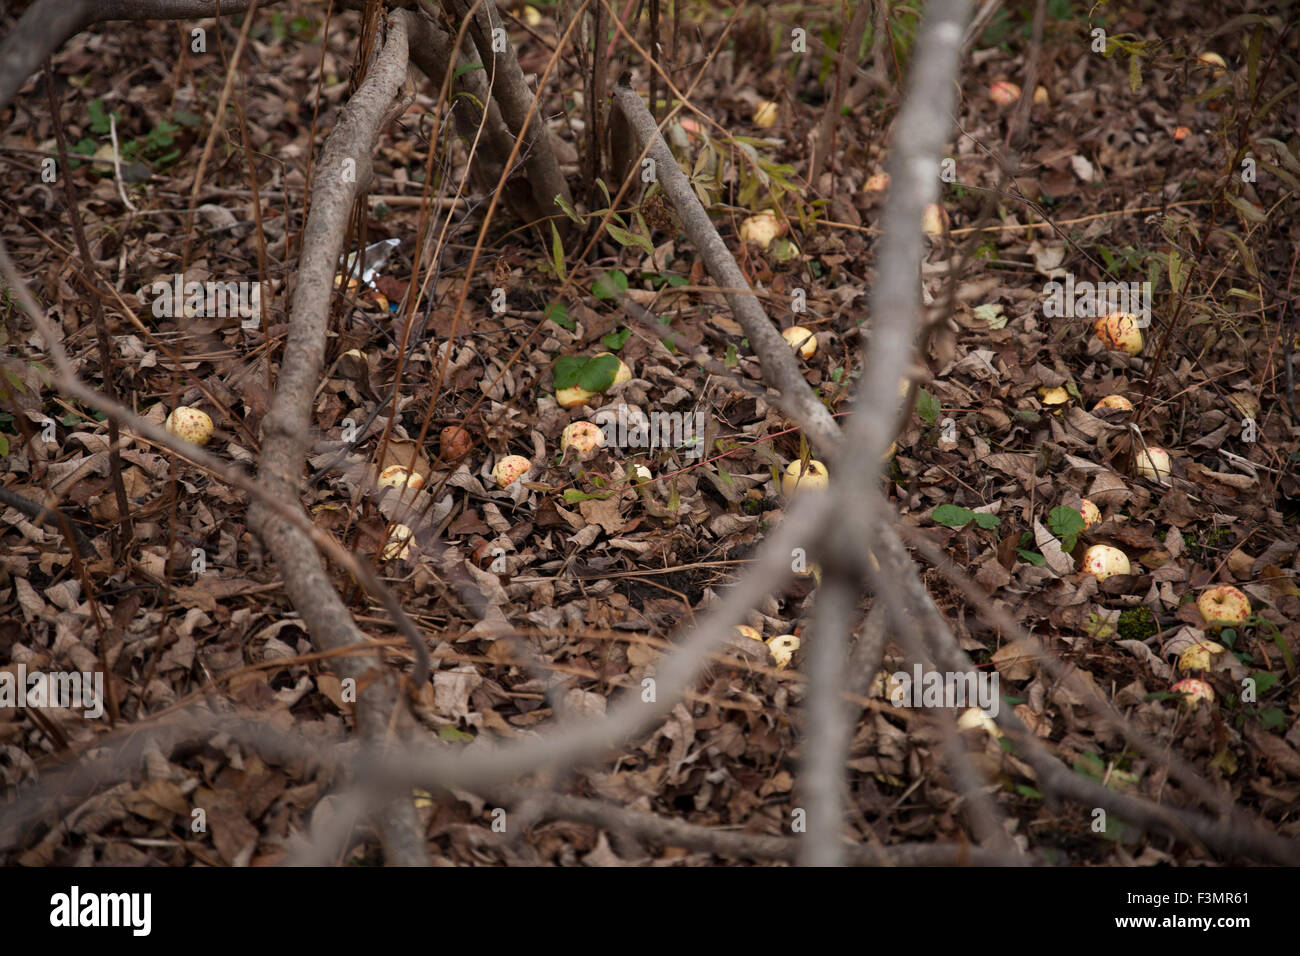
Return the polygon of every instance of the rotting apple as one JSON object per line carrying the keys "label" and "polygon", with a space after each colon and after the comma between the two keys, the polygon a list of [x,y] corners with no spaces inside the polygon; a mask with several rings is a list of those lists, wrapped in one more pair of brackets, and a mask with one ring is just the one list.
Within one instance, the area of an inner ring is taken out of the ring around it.
{"label": "rotting apple", "polygon": [[1092,528],[1101,522],[1102,518],[1099,508],[1093,501],[1083,498],[1080,505],[1079,512],[1084,521],[1085,530]]}
{"label": "rotting apple", "polygon": [[817,347],[816,339],[813,332],[802,326],[796,325],[783,330],[781,334],[783,339],[793,348],[797,349],[800,356],[805,359],[810,359],[816,353]]}
{"label": "rotting apple", "polygon": [[1114,351],[1119,351],[1135,356],[1141,352],[1144,344],[1142,332],[1138,324],[1138,317],[1131,313],[1121,312],[1114,312],[1098,319],[1094,324],[1094,332],[1107,348]]}
{"label": "rotting apple", "polygon": [[1106,545],[1093,545],[1084,553],[1082,565],[1085,571],[1101,582],[1114,575],[1131,573],[1131,564],[1126,554],[1119,549]]}
{"label": "rotting apple", "polygon": [[468,431],[460,426],[450,425],[443,428],[440,433],[440,447],[442,460],[450,462],[457,461],[465,456],[471,448],[472,440]]}
{"label": "rotting apple", "polygon": [[1238,627],[1251,616],[1252,610],[1249,599],[1245,593],[1232,585],[1218,585],[1205,590],[1197,600],[1197,609],[1210,627]]}
{"label": "rotting apple", "polygon": [[597,354],[592,358],[599,358],[607,356],[613,357],[618,360],[618,368],[611,383],[610,387],[621,384],[629,380],[633,377],[633,373],[631,369],[622,359],[617,357],[611,352],[602,352]]}
{"label": "rotting apple", "polygon": [[775,635],[767,641],[769,651],[777,669],[784,669],[791,663],[794,654],[799,648],[801,643],[799,638],[793,634]]}
{"label": "rotting apple", "polygon": [[532,466],[530,460],[518,455],[507,455],[498,460],[492,471],[493,476],[499,488],[505,488],[528,473]]}
{"label": "rotting apple", "polygon": [[752,627],[747,625],[736,625],[735,629],[739,636],[755,640],[762,641],[761,635],[759,631]]}
{"label": "rotting apple", "polygon": [[1095,414],[1100,411],[1132,411],[1134,407],[1130,400],[1123,395],[1115,394],[1111,394],[1104,397],[1095,404],[1092,409],[1092,413]]}
{"label": "rotting apple", "polygon": [[573,447],[582,456],[602,446],[604,442],[604,434],[600,428],[591,422],[583,421],[578,421],[570,424],[564,428],[561,437],[561,452]]}
{"label": "rotting apple", "polygon": [[739,228],[739,237],[742,242],[754,241],[765,250],[780,232],[780,223],[775,214],[768,209],[753,216],[743,219]]}
{"label": "rotting apple", "polygon": [[419,489],[424,484],[424,478],[418,473],[412,473],[406,467],[399,465],[390,465],[381,471],[378,480],[378,486],[382,488],[393,487],[400,488]]}

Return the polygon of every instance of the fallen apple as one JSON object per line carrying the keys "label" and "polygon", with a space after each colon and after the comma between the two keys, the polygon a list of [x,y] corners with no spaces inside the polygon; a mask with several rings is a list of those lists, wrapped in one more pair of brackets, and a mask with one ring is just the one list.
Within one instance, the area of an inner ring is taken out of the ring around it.
{"label": "fallen apple", "polygon": [[505,488],[529,472],[532,466],[528,459],[518,455],[508,455],[498,460],[492,471],[493,476],[499,488]]}
{"label": "fallen apple", "polygon": [[879,172],[870,176],[863,186],[863,191],[883,191],[887,190],[890,184],[890,175],[886,172]]}
{"label": "fallen apple", "polygon": [[636,464],[632,466],[632,474],[638,482],[649,482],[652,478],[652,474],[649,468],[640,464]]}
{"label": "fallen apple", "polygon": [[1003,80],[999,80],[990,85],[990,97],[997,105],[1006,106],[1016,103],[1021,95],[1021,89],[1017,84]]}
{"label": "fallen apple", "polygon": [[770,128],[776,123],[778,115],[778,104],[772,101],[760,101],[753,114],[753,124],[760,128]]}
{"label": "fallen apple", "polygon": [[1153,446],[1149,446],[1138,451],[1135,458],[1135,464],[1138,474],[1144,477],[1160,481],[1170,476],[1172,472],[1170,455],[1164,449]]}
{"label": "fallen apple", "polygon": [[1095,526],[1101,522],[1102,518],[1100,511],[1096,504],[1087,498],[1082,499],[1079,511],[1084,521],[1085,526],[1085,530]]}
{"label": "fallen apple", "polygon": [[1115,312],[1099,318],[1094,325],[1094,332],[1107,348],[1114,351],[1121,351],[1134,356],[1140,353],[1144,344],[1141,330],[1138,325],[1138,318],[1131,313]]}
{"label": "fallen apple", "polygon": [[590,391],[577,385],[556,390],[556,401],[561,407],[568,408],[576,407],[587,403],[599,393]]}
{"label": "fallen apple", "polygon": [[1239,626],[1251,616],[1252,611],[1249,599],[1246,594],[1237,588],[1230,585],[1218,585],[1203,592],[1197,600],[1197,609],[1208,625],[1215,628]]}
{"label": "fallen apple", "polygon": [[392,526],[385,546],[381,555],[381,560],[405,559],[409,557],[409,542],[413,533],[411,528],[404,524],[397,523]]}
{"label": "fallen apple", "polygon": [[1173,132],[1173,137],[1175,141],[1181,141],[1187,138],[1191,133],[1190,127],[1185,126],[1177,126]]}
{"label": "fallen apple", "polygon": [[1093,545],[1086,550],[1083,559],[1083,570],[1101,582],[1114,575],[1122,575],[1131,573],[1131,565],[1126,553],[1116,548],[1105,545]]}
{"label": "fallen apple", "polygon": [[420,474],[411,472],[402,465],[390,465],[382,470],[378,479],[378,486],[382,488],[393,487],[415,489],[422,487],[424,479]]}
{"label": "fallen apple", "polygon": [[739,229],[739,236],[742,242],[753,241],[765,249],[780,232],[781,227],[777,216],[771,210],[766,210],[753,216],[745,218],[741,223]]}
{"label": "fallen apple", "polygon": [[1043,105],[1048,105],[1050,101],[1048,91],[1043,85],[1038,85],[1035,89],[1032,100],[1034,104]]}
{"label": "fallen apple", "polygon": [[604,434],[600,428],[591,422],[579,421],[570,424],[564,428],[561,437],[561,448],[562,452],[571,447],[575,448],[580,455],[585,455],[602,446],[604,442]]}
{"label": "fallen apple", "polygon": [[1130,400],[1124,396],[1117,394],[1111,394],[1104,397],[1095,404],[1092,411],[1095,414],[1100,411],[1132,411],[1134,407]]}
{"label": "fallen apple", "polygon": [[778,669],[783,669],[791,663],[794,654],[799,648],[801,643],[799,638],[793,634],[784,634],[772,637],[767,642],[772,659]]}
{"label": "fallen apple", "polygon": [[787,466],[781,482],[782,493],[788,498],[798,491],[824,489],[829,483],[828,471],[823,463],[812,458],[805,465],[802,459],[796,459]]}
{"label": "fallen apple", "polygon": [[199,446],[206,445],[213,434],[213,423],[210,417],[200,409],[187,406],[177,406],[166,419],[165,430],[172,435]]}
{"label": "fallen apple", "polygon": [[1177,666],[1179,670],[1205,670],[1210,668],[1214,658],[1225,651],[1225,647],[1213,641],[1199,641],[1188,647],[1180,654]]}
{"label": "fallen apple", "polygon": [[1197,60],[1203,65],[1211,67],[1213,75],[1217,76],[1222,74],[1226,70],[1227,65],[1223,57],[1216,52],[1211,51],[1207,51],[1198,55]]}
{"label": "fallen apple", "polygon": [[465,456],[471,448],[472,440],[468,431],[459,426],[449,425],[442,429],[440,435],[440,446],[442,459],[449,462],[457,461]]}
{"label": "fallen apple", "polygon": [[945,210],[936,203],[928,203],[925,208],[922,219],[922,228],[924,233],[928,235],[942,235],[949,226],[950,220]]}
{"label": "fallen apple", "polygon": [[736,631],[741,637],[762,641],[760,632],[752,627],[747,625],[738,625],[734,627]]}
{"label": "fallen apple", "polygon": [[602,352],[597,354],[592,358],[599,358],[607,356],[618,358],[618,367],[610,387],[621,384],[629,380],[634,376],[629,366],[611,352]]}
{"label": "fallen apple", "polygon": [[1068,390],[1062,386],[1050,387],[1043,386],[1039,390],[1040,398],[1043,404],[1049,406],[1053,406],[1067,404],[1070,398]]}
{"label": "fallen apple", "polygon": [[1215,701],[1212,687],[1205,681],[1197,678],[1185,678],[1172,685],[1171,690],[1184,696],[1184,701],[1190,709],[1195,710],[1202,701],[1211,704]]}
{"label": "fallen apple", "polygon": [[811,331],[804,327],[796,325],[782,331],[782,337],[792,348],[796,348],[802,358],[809,359],[815,354],[817,347],[815,336]]}

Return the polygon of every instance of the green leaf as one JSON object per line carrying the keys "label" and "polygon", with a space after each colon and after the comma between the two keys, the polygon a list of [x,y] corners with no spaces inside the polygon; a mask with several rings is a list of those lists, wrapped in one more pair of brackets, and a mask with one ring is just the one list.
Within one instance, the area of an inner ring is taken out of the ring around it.
{"label": "green leaf", "polygon": [[611,354],[589,358],[569,356],[558,358],[553,367],[553,378],[556,390],[577,386],[592,392],[602,392],[611,386],[619,367],[619,359]]}
{"label": "green leaf", "polygon": [[444,725],[439,728],[438,735],[439,739],[445,742],[459,742],[468,743],[475,740],[475,736],[471,734],[464,732],[453,726],[449,725]]}
{"label": "green leaf", "polygon": [[618,270],[614,270],[605,273],[594,283],[592,291],[593,296],[598,299],[617,299],[621,293],[629,289],[629,281],[626,274]]}
{"label": "green leaf", "polygon": [[582,225],[584,221],[570,204],[564,199],[562,195],[557,193],[554,199],[555,204],[559,206],[565,214],[577,224]]}
{"label": "green leaf", "polygon": [[919,389],[916,404],[916,410],[921,419],[929,426],[933,426],[937,423],[939,414],[942,406],[936,397],[924,389]]}
{"label": "green leaf", "polygon": [[955,528],[963,527],[975,519],[975,513],[969,509],[949,504],[945,504],[937,507],[933,510],[930,517],[935,523]]}
{"label": "green leaf", "polygon": [[1017,554],[1026,562],[1036,567],[1040,567],[1044,566],[1046,562],[1044,556],[1037,552],[1025,549],[1017,548]]}
{"label": "green leaf", "polygon": [[987,530],[991,530],[1000,526],[1002,520],[996,515],[977,511],[974,515],[974,522],[981,528]]}
{"label": "green leaf", "polygon": [[566,280],[566,274],[564,248],[559,232],[554,222],[550,223],[552,234],[552,262],[556,271],[557,275],[562,282]]}
{"label": "green leaf", "polygon": [[9,451],[9,442],[7,436],[1,433],[0,434],[0,457],[8,456]]}
{"label": "green leaf", "polygon": [[472,71],[485,69],[482,63],[476,62],[462,65],[455,70],[453,78],[458,79],[463,75]]}
{"label": "green leaf", "polygon": [[1083,531],[1086,525],[1081,513],[1073,508],[1065,506],[1058,506],[1051,510],[1048,517],[1048,529],[1059,538],[1075,537]]}
{"label": "green leaf", "polygon": [[738,354],[737,349],[734,343],[728,343],[724,359],[724,365],[729,368],[735,368],[738,364]]}
{"label": "green leaf", "polygon": [[545,318],[568,330],[573,332],[576,328],[576,322],[568,316],[567,309],[564,304],[556,302],[548,306],[545,312]]}
{"label": "green leaf", "polygon": [[1260,671],[1252,674],[1251,676],[1254,680],[1257,693],[1262,694],[1273,688],[1278,683],[1279,679],[1278,675],[1271,672],[1264,671]]}
{"label": "green leaf", "polygon": [[602,337],[601,341],[604,346],[611,351],[616,352],[622,348],[631,334],[631,330],[625,327],[620,330]]}
{"label": "green leaf", "polygon": [[608,492],[593,494],[586,493],[575,489],[566,489],[562,495],[564,502],[570,504],[588,500],[605,500],[611,497],[613,493]]}

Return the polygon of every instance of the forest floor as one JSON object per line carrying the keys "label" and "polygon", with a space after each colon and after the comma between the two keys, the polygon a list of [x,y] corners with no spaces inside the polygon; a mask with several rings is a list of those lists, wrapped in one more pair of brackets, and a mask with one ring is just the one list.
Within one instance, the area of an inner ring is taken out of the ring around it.
{"label": "forest floor", "polygon": [[[1152,11],[1049,17],[1036,48],[1028,15],[1000,13],[966,54],[942,203],[949,231],[928,237],[922,284],[929,320],[911,408],[884,476],[903,523],[938,546],[1071,671],[1055,681],[932,567],[925,583],[983,674],[998,674],[1002,698],[1075,772],[1147,800],[1192,807],[1196,801],[1087,706],[1097,694],[1269,828],[1300,837],[1300,565],[1296,468],[1300,435],[1287,387],[1300,167],[1295,128],[1276,101],[1298,41],[1247,21],[1214,33],[1197,5],[1175,1]],[[559,711],[603,715],[608,700],[652,676],[675,634],[736,577],[787,503],[775,478],[805,451],[798,428],[759,393],[696,367],[680,346],[707,348],[737,379],[760,380],[756,358],[667,205],[653,193],[619,203],[624,242],[605,235],[587,261],[557,256],[527,225],[496,214],[472,275],[468,268],[488,202],[472,192],[433,211],[439,256],[411,333],[396,310],[411,277],[436,90],[412,68],[404,109],[381,134],[362,245],[398,239],[373,288],[338,288],[302,503],[316,525],[379,567],[429,641],[436,669],[415,710],[449,748],[543,732]],[[217,426],[208,450],[253,469],[285,333],[310,167],[347,96],[358,17],[335,15],[326,40],[320,8],[293,2],[258,12],[234,95],[255,148],[260,210],[255,210],[237,112],[199,169],[239,21],[208,31],[208,53],[177,55],[189,25],[103,24],[67,43],[53,61],[70,149],[111,159],[115,132],[124,169],[86,162],[69,171],[99,274],[121,297],[105,303],[116,356],[104,369],[62,192],[40,180],[41,157],[57,149],[43,81],[28,83],[4,119],[0,156],[10,183],[0,235],[92,386],[110,374],[122,399],[159,425],[176,405],[202,406]],[[63,539],[9,508],[0,512],[0,664],[44,671],[108,669],[110,713],[97,721],[0,707],[0,783],[10,788],[92,746],[99,736],[201,700],[327,735],[352,726],[353,705],[313,647],[248,519],[245,495],[140,439],[121,451],[135,539],[119,558],[109,529],[121,528],[102,418],[52,390],[39,337],[9,297],[0,329],[11,400],[0,420],[7,487],[39,498],[41,482],[74,477],[60,492],[100,552],[79,571]],[[863,362],[889,134],[917,21],[910,5],[896,5],[883,79],[836,121],[829,163],[808,182],[809,143],[836,88],[839,5],[689,6],[663,60],[692,103],[665,131],[772,319],[816,335],[805,376],[833,412],[848,414]],[[802,744],[802,650],[784,667],[763,644],[738,636],[656,733],[562,779],[564,791],[705,826],[769,835],[789,834]],[[217,741],[151,762],[147,778],[83,795],[58,827],[8,851],[7,863],[277,863],[334,782]],[[960,790],[940,759],[940,735],[923,709],[891,706],[892,676],[912,667],[892,644],[853,732],[849,832],[858,843],[968,840]],[[975,718],[962,731],[1023,848],[1059,864],[1235,862],[1113,821],[1099,834],[1089,808],[1046,802],[1033,773]],[[491,806],[461,793],[416,799],[433,855],[442,863],[718,863],[709,853],[615,839],[588,823],[538,823],[521,842],[494,841]],[[1044,297],[1073,281],[1149,284],[1151,322],[1136,356],[1104,347],[1090,313],[1055,315]],[[564,427],[623,404],[702,432],[696,444],[561,453]],[[159,317],[152,306],[187,257],[185,281],[268,282],[261,328],[227,316]],[[542,102],[572,185],[586,140],[577,64],[564,56]],[[818,578],[809,570],[755,608],[750,623],[763,639],[803,634]],[[555,375],[605,350],[618,354],[633,376],[574,409],[557,404]],[[412,659],[388,617],[341,568],[334,582],[389,668]],[[506,20],[526,73],[540,74],[560,33],[552,5]],[[410,550],[392,557],[384,542],[407,503],[375,481],[384,466],[413,463],[422,480]],[[1252,604],[1243,623],[1212,628],[1196,599],[1221,583],[1236,586]],[[1121,549],[1133,572],[1100,581],[1080,569],[1084,550],[1099,543]],[[467,152],[441,129],[435,194],[454,195]],[[999,80],[1020,84],[1035,53],[1040,93],[1026,114],[996,100]],[[498,490],[491,469],[507,453],[533,463],[525,479]],[[672,331],[675,349],[626,316],[630,300]],[[1169,450],[1169,473],[1139,474],[1142,445]],[[474,609],[448,581],[455,565],[487,601]],[[765,245],[745,220],[769,209],[780,233]],[[1214,698],[1192,707],[1174,683],[1202,679]],[[602,206],[598,194],[574,196],[584,230]],[[365,839],[350,859],[378,863],[378,842]],[[211,807],[207,833],[190,829],[195,806]],[[1133,409],[1094,411],[1107,395],[1125,396]],[[196,224],[184,231],[194,183],[201,174]],[[789,50],[793,28],[807,29],[810,53]],[[1110,56],[1092,51],[1093,27],[1111,36]],[[1101,522],[1084,527],[1082,498],[1096,504]]]}

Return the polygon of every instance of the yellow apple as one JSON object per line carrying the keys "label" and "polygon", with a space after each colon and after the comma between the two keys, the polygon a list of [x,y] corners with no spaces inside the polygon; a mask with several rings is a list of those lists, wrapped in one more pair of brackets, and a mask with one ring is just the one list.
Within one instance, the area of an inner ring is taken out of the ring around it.
{"label": "yellow apple", "polygon": [[1104,397],[1095,404],[1092,411],[1095,414],[1100,411],[1132,411],[1134,407],[1131,402],[1124,396],[1117,394],[1111,394]]}
{"label": "yellow apple", "polygon": [[1171,460],[1168,452],[1161,448],[1150,446],[1138,451],[1135,459],[1135,463],[1138,473],[1143,477],[1161,481],[1171,475]]}
{"label": "yellow apple", "polygon": [[1079,511],[1085,523],[1085,530],[1086,530],[1100,523],[1102,518],[1100,511],[1096,504],[1087,498],[1082,499]]}
{"label": "yellow apple", "polygon": [[390,465],[382,470],[378,479],[378,486],[382,488],[391,487],[417,489],[423,485],[423,477],[417,473],[412,473],[406,468],[400,465]]}
{"label": "yellow apple", "polygon": [[200,409],[187,406],[179,406],[171,412],[165,423],[165,431],[188,442],[201,446],[207,444],[213,434],[213,423],[210,417]]}
{"label": "yellow apple", "polygon": [[811,458],[805,467],[802,459],[796,459],[787,466],[781,482],[781,491],[787,498],[799,491],[822,489],[828,486],[829,479],[828,472],[824,463]]}
{"label": "yellow apple", "polygon": [[1249,599],[1246,594],[1237,588],[1229,585],[1218,585],[1203,592],[1197,600],[1197,609],[1210,627],[1239,626],[1251,616],[1252,611]]}
{"label": "yellow apple", "polygon": [[802,358],[809,359],[815,354],[817,347],[815,336],[811,331],[804,327],[796,325],[782,331],[782,337],[792,348],[796,348]]}
{"label": "yellow apple", "polygon": [[1022,94],[1019,86],[1009,81],[999,80],[990,85],[990,97],[997,104],[1001,106],[1008,106],[1017,102]]}
{"label": "yellow apple", "polygon": [[1192,678],[1185,678],[1172,685],[1171,690],[1182,695],[1186,704],[1190,709],[1195,710],[1202,701],[1211,704],[1215,701],[1212,687],[1203,680]]}
{"label": "yellow apple", "polygon": [[1131,566],[1127,555],[1119,549],[1105,545],[1093,545],[1086,550],[1083,559],[1083,569],[1101,582],[1114,575],[1131,574]]}

